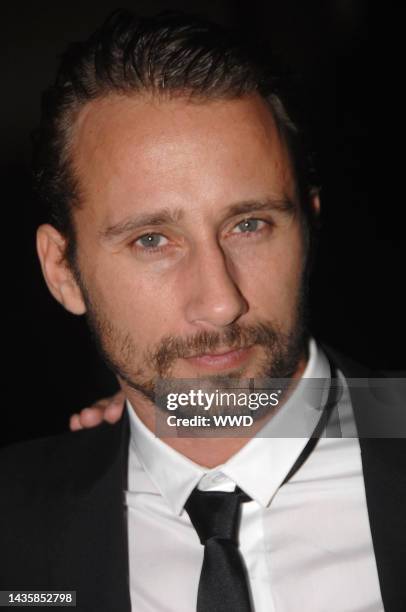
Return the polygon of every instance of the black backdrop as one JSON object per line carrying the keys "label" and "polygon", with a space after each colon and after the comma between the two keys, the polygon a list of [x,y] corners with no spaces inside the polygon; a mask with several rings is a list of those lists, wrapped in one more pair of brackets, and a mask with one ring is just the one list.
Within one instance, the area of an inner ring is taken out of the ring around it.
{"label": "black backdrop", "polygon": [[[308,118],[313,132],[322,184],[322,235],[312,287],[312,326],[316,335],[371,367],[398,370],[405,366],[400,335],[405,309],[401,302],[401,251],[403,230],[396,218],[396,200],[388,187],[384,198],[377,196],[376,178],[370,167],[371,149],[373,157],[377,120],[371,123],[370,48],[367,38],[367,10],[364,1],[326,0],[322,2],[283,0],[266,2],[150,1],[127,3],[146,15],[168,7],[203,13],[223,23],[241,25],[269,39],[293,70],[302,74]],[[33,203],[29,183],[30,131],[38,123],[40,94],[53,77],[58,54],[67,42],[87,36],[118,4],[109,1],[53,2],[49,1],[22,4],[16,1],[2,13],[2,132],[1,161],[3,229],[3,399],[0,426],[2,443],[66,430],[69,415],[99,397],[115,390],[117,384],[97,356],[89,338],[84,319],[67,314],[50,296],[42,279],[35,251],[35,229],[41,219]],[[385,151],[378,151],[380,180],[390,185],[390,171]],[[372,143],[367,139],[372,131]]]}

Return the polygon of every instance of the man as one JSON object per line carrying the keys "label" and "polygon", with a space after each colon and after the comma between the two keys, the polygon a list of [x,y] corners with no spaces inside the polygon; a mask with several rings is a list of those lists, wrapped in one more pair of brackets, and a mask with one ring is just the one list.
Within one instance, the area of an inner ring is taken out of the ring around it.
{"label": "man", "polygon": [[[18,590],[76,590],[79,610],[269,611],[306,609],[310,611],[401,610],[404,604],[400,560],[404,545],[404,444],[399,440],[363,440],[369,420],[349,392],[348,379],[367,374],[310,337],[306,327],[306,297],[315,226],[320,205],[317,189],[311,184],[300,136],[267,69],[229,34],[202,21],[170,15],[144,20],[119,10],[87,42],[71,46],[63,58],[56,82],[45,96],[35,172],[39,194],[51,207],[51,222],[38,228],[37,247],[45,280],[53,296],[72,314],[85,314],[101,353],[117,376],[127,406],[118,422],[6,449],[1,456],[1,546],[0,579],[3,588]],[[197,380],[212,387],[225,381],[288,379],[290,387],[276,414],[261,422],[261,436],[178,435],[154,437],[161,410],[154,403],[159,381]],[[301,387],[304,380],[341,381],[340,396],[329,383],[329,397],[307,411]],[[358,437],[325,436],[332,424],[331,407],[338,407],[352,424],[355,415]]]}

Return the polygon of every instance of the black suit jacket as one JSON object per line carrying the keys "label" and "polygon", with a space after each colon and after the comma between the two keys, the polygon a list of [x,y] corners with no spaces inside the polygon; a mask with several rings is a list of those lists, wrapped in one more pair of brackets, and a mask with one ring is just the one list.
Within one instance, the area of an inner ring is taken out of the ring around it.
{"label": "black suit jacket", "polygon": [[[123,490],[127,487],[127,462],[129,427],[125,410],[123,418],[114,426],[105,424],[93,429],[23,443],[4,449],[0,454],[0,589],[27,590],[77,590],[77,610],[89,612],[130,612],[128,567],[127,530]],[[370,523],[382,595],[386,612],[404,612],[406,608],[406,571],[406,439],[374,439],[360,438],[361,453]],[[368,415],[374,412],[373,400],[351,393],[351,397],[358,427],[368,433]],[[324,345],[331,362],[348,377],[367,377],[367,371]]]}

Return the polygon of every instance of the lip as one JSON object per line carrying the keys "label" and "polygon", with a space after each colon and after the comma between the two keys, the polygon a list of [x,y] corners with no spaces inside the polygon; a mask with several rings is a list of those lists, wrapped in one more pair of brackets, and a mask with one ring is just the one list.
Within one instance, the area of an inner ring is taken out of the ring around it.
{"label": "lip", "polygon": [[238,366],[248,358],[253,347],[249,347],[227,351],[220,353],[207,354],[186,358],[186,361],[192,365],[200,367],[204,367],[212,369],[219,369],[232,368]]}

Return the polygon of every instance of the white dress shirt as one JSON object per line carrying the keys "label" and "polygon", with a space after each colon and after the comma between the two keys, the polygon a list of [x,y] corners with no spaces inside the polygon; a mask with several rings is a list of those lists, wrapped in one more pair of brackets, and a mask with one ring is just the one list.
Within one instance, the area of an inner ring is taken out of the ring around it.
{"label": "white dress shirt", "polygon": [[[236,484],[253,499],[243,504],[239,534],[240,550],[245,563],[255,612],[379,612],[383,609],[367,511],[359,443],[355,435],[351,404],[343,375],[339,373],[345,391],[339,402],[338,411],[342,437],[326,437],[325,430],[309,457],[285,485],[280,486],[307,442],[322,413],[306,402],[306,393],[299,386],[259,435],[253,438],[224,464],[212,469],[203,468],[171,448],[146,428],[128,403],[131,433],[130,437],[127,506],[131,603],[133,612],[195,612],[204,549],[183,506],[193,489],[233,491]],[[301,381],[306,385],[306,379],[330,379],[330,364],[321,349],[311,340],[309,346],[309,360]]]}

